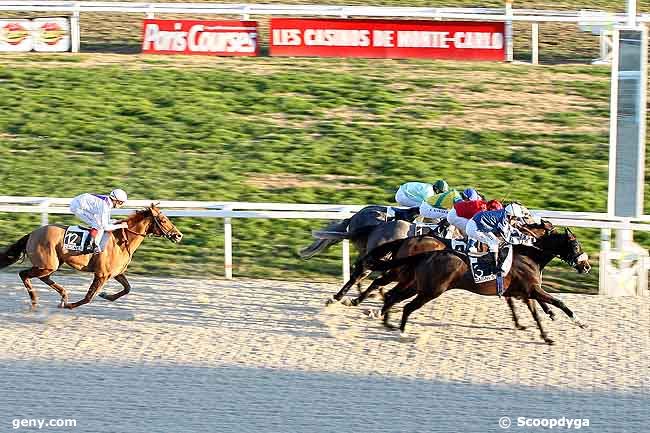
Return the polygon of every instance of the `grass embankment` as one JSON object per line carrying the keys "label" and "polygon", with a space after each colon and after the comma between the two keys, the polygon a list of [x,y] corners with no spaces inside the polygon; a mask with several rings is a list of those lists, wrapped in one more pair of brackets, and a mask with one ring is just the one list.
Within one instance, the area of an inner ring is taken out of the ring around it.
{"label": "grass embankment", "polygon": [[[113,187],[124,187],[132,198],[195,200],[355,204],[391,202],[398,184],[412,179],[433,180],[441,176],[457,187],[476,185],[489,196],[521,201],[532,208],[600,212],[606,209],[608,85],[608,68],[571,66],[535,68],[514,65],[390,60],[208,59],[165,57],[4,55],[0,77],[0,195],[70,196],[87,191],[103,192]],[[323,279],[340,273],[340,248],[305,263],[296,257],[297,250],[311,241],[310,230],[321,225],[322,221],[235,220],[234,225],[235,276]],[[147,240],[131,266],[131,272],[183,275],[222,275],[223,240],[221,220],[177,219],[177,224],[186,235],[180,247],[161,240]],[[38,215],[0,214],[0,247],[38,226]],[[596,277],[569,277],[566,265],[559,265],[545,275],[548,282],[565,290],[595,291]],[[598,231],[576,231],[591,253],[597,251]],[[52,217],[70,223],[70,217]]]}

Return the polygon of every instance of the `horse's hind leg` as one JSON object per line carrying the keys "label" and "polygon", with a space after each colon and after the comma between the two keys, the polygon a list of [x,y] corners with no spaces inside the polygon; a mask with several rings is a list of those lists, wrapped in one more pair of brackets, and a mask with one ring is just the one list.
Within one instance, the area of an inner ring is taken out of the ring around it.
{"label": "horse's hind leg", "polygon": [[56,283],[50,278],[51,274],[46,276],[40,277],[40,280],[46,284],[59,293],[61,297],[61,301],[59,307],[63,307],[68,301],[68,293],[64,287]]}
{"label": "horse's hind leg", "polygon": [[418,293],[415,299],[408,303],[404,308],[400,325],[400,330],[403,335],[405,334],[405,328],[408,318],[412,312],[417,310],[430,301],[436,297],[433,293]]}
{"label": "horse's hind leg", "polygon": [[536,322],[541,334],[541,336],[547,344],[551,345],[554,344],[553,340],[549,338],[544,330],[535,305],[535,301],[529,298],[525,300],[526,303],[533,317]]}
{"label": "horse's hind leg", "polygon": [[328,299],[327,303],[328,305],[332,303],[340,301],[344,295],[348,292],[353,285],[367,277],[371,272],[370,270],[366,270],[361,262],[357,261],[354,266],[350,278],[339,291],[339,292],[329,299]]}
{"label": "horse's hind leg", "polygon": [[[390,316],[390,310],[394,305],[415,295],[416,293],[416,289],[410,285],[404,285],[398,284],[387,293],[384,300],[384,304],[379,315],[383,317],[383,322],[384,326],[390,329],[395,329],[396,327],[389,322]],[[410,281],[408,282],[412,284],[414,282]]]}
{"label": "horse's hind leg", "polygon": [[132,287],[127,279],[124,274],[120,274],[115,277],[115,280],[119,282],[123,286],[123,290],[114,294],[110,295],[104,292],[99,293],[99,296],[110,301],[114,301],[125,295],[129,293]]}
{"label": "horse's hind leg", "polygon": [[390,270],[373,281],[371,285],[356,298],[351,301],[351,305],[356,306],[365,300],[371,293],[384,286],[396,280],[396,275],[394,270]]}
{"label": "horse's hind leg", "polygon": [[65,303],[63,308],[72,309],[91,302],[94,298],[97,293],[105,284],[109,277],[96,275],[84,298],[81,300],[74,303]]}
{"label": "horse's hind leg", "polygon": [[38,278],[49,275],[55,271],[52,269],[42,269],[37,267],[33,267],[19,272],[19,275],[23,283],[26,288],[31,300],[32,308],[35,308],[38,302],[38,294],[34,289],[31,282],[31,278]]}
{"label": "horse's hind leg", "polygon": [[514,301],[511,297],[506,297],[507,303],[510,308],[512,316],[516,329],[520,330],[524,330],[527,328],[526,327],[520,324],[516,313]]}

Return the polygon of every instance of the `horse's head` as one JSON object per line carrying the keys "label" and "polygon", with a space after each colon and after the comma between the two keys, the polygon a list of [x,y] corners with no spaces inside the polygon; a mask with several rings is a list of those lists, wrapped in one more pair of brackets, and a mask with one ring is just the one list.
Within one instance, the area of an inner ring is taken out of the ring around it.
{"label": "horse's head", "polygon": [[553,254],[574,268],[580,273],[588,273],[591,269],[588,258],[588,255],[584,252],[580,243],[569,228],[565,228],[564,233],[559,233],[554,230],[543,236],[538,241],[535,245],[545,251]]}
{"label": "horse's head", "polygon": [[180,243],[183,235],[171,221],[157,206],[158,205],[152,203],[147,211],[151,216],[153,222],[149,227],[147,234],[160,237],[164,237],[175,243]]}

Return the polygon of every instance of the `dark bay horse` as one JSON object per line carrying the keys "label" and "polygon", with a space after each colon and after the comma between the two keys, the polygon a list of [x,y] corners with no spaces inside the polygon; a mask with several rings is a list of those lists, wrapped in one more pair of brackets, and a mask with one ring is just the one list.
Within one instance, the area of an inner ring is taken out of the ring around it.
{"label": "dark bay horse", "polygon": [[410,233],[414,233],[414,226],[410,223],[418,215],[415,211],[395,209],[397,213],[394,220],[388,215],[389,206],[367,206],[356,213],[351,217],[328,225],[322,229],[313,231],[312,236],[317,239],[311,244],[300,251],[300,257],[306,260],[342,241],[347,239],[351,241],[360,255],[364,255],[375,247],[384,243],[407,237]]}
{"label": "dark bay horse", "polygon": [[[410,314],[448,290],[456,288],[470,291],[478,294],[493,296],[497,295],[496,282],[475,283],[465,255],[449,250],[442,250],[394,260],[381,266],[386,269],[409,265],[407,270],[401,273],[405,276],[392,291],[387,294],[381,312],[386,326],[392,328],[389,322],[389,309],[398,302],[407,299],[415,294],[417,296],[405,306],[399,328],[404,333],[406,324]],[[555,306],[563,311],[580,327],[586,327],[563,302],[544,291],[541,285],[541,271],[554,257],[558,257],[581,273],[588,273],[591,267],[586,255],[577,239],[568,228],[563,234],[553,230],[549,232],[542,227],[528,229],[538,234],[538,239],[533,247],[514,245],[513,263],[509,273],[504,279],[505,295],[523,300],[527,305],[540,331],[542,338],[549,344],[554,344],[544,331],[535,306],[534,301]],[[413,282],[409,272],[413,272],[415,277]],[[540,229],[546,231],[541,234]]]}
{"label": "dark bay horse", "polygon": [[[153,203],[149,208],[136,212],[120,222],[127,222],[128,228],[112,231],[103,251],[97,255],[87,254],[68,250],[63,247],[63,239],[67,226],[54,224],[43,226],[24,236],[0,255],[0,269],[8,266],[16,262],[25,255],[29,258],[32,264],[31,268],[20,271],[19,275],[28,292],[33,308],[38,304],[38,296],[31,283],[30,278],[38,278],[61,295],[61,307],[72,309],[90,302],[110,278],[115,278],[123,287],[123,291],[110,295],[103,293],[99,295],[108,300],[113,301],[128,293],[132,287],[124,275],[134,253],[148,235],[166,238],[175,243],[179,243],[183,235],[167,217]],[[64,263],[79,271],[94,273],[94,279],[84,298],[74,303],[68,303],[68,295],[66,289],[49,278]]]}

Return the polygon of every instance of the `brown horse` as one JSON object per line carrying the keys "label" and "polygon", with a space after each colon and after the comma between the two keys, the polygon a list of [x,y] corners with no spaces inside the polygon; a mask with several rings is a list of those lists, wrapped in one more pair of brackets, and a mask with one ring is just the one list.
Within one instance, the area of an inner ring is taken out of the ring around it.
{"label": "brown horse", "polygon": [[[132,287],[124,275],[134,253],[148,235],[166,238],[175,243],[179,243],[183,235],[153,203],[149,208],[136,212],[120,222],[127,222],[128,228],[115,231],[111,233],[104,249],[101,253],[94,255],[68,250],[63,247],[63,239],[67,226],[54,224],[43,226],[24,236],[0,255],[0,269],[8,266],[16,262],[25,255],[30,259],[33,267],[20,271],[19,275],[30,296],[32,308],[38,304],[38,296],[32,285],[30,278],[38,278],[61,295],[60,307],[71,309],[91,302],[95,296],[110,278],[115,278],[123,287],[123,291],[110,295],[101,292],[100,297],[113,301],[128,293]],[[65,263],[78,271],[94,273],[94,279],[84,298],[77,302],[69,303],[67,290],[49,277]]]}
{"label": "brown horse", "polygon": [[[496,295],[496,283],[492,281],[476,284],[473,278],[465,255],[452,251],[442,250],[418,255],[392,261],[381,266],[384,270],[401,266],[404,277],[392,291],[386,296],[381,313],[384,317],[384,324],[392,328],[388,321],[388,312],[393,305],[414,295],[418,295],[404,307],[400,328],[403,334],[410,314],[446,291],[455,288],[467,290],[482,295]],[[549,344],[554,344],[543,329],[533,301],[537,300],[542,304],[550,304],[562,310],[580,327],[586,327],[563,302],[544,291],[541,286],[541,271],[554,257],[558,257],[572,266],[580,273],[587,273],[591,269],[587,257],[576,238],[568,228],[563,234],[542,227],[529,229],[539,237],[534,247],[514,246],[514,255],[511,271],[505,278],[506,296],[521,299],[526,303],[537,324],[543,339]],[[414,285],[412,272],[415,276]]]}

